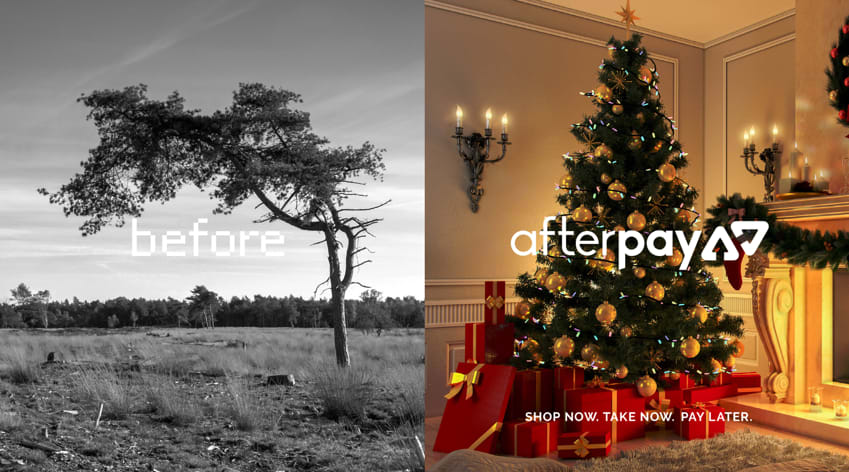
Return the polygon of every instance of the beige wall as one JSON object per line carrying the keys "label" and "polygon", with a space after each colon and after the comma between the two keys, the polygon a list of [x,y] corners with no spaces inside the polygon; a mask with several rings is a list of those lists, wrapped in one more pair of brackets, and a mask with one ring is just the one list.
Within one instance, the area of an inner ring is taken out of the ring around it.
{"label": "beige wall", "polygon": [[[594,113],[594,107],[577,92],[593,89],[597,84],[597,66],[607,53],[605,44],[611,35],[624,36],[622,29],[507,0],[495,1],[452,1],[447,5],[427,2],[426,15],[426,297],[429,320],[426,338],[428,360],[427,379],[427,415],[441,415],[447,370],[452,369],[450,354],[462,349],[462,322],[475,321],[475,305],[483,300],[483,280],[514,280],[519,273],[534,268],[534,259],[517,257],[509,249],[510,238],[515,231],[539,229],[543,216],[557,214],[554,186],[563,171],[560,155],[580,148],[569,132],[570,124],[580,120],[584,113]],[[679,137],[691,159],[692,166],[682,175],[697,187],[703,180],[702,131],[703,51],[699,48],[647,36],[643,41],[649,52],[668,57],[657,60],[663,102],[669,114],[674,114],[677,85]],[[450,137],[454,130],[454,109],[459,104],[465,110],[465,132],[482,131],[484,110],[491,106],[496,119],[506,112],[511,117],[510,138],[513,144],[502,162],[485,167],[483,184],[485,191],[478,213],[469,210],[467,172]],[[439,323],[433,320],[436,312],[442,313]]]}
{"label": "beige wall", "polygon": [[838,192],[844,184],[841,158],[847,155],[849,148],[849,140],[844,137],[849,130],[837,122],[837,111],[830,107],[825,89],[826,79],[824,72],[830,65],[829,54],[832,44],[836,43],[839,31],[849,10],[849,0],[819,0],[811,1],[797,2],[797,49],[807,53],[797,55],[795,60],[796,68],[795,90],[796,98],[796,125],[800,150],[804,152],[813,166],[831,169],[831,192]]}

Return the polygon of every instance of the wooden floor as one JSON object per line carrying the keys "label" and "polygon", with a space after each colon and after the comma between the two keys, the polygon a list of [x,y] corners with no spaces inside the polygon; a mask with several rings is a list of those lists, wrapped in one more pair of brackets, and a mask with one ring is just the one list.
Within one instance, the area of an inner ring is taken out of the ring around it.
{"label": "wooden floor", "polygon": [[[849,456],[849,447],[827,442],[809,437],[802,434],[803,431],[792,432],[753,422],[745,423],[726,422],[726,433],[747,429],[758,433],[792,440],[803,445]],[[647,432],[646,437],[617,444],[611,448],[611,455],[622,451],[639,449],[650,447],[664,446],[674,441],[684,440],[671,431]],[[438,430],[441,417],[426,418],[425,425],[425,434],[427,454],[426,459],[426,469],[438,462],[445,454],[431,451]],[[563,464],[571,464],[577,461],[563,460]],[[556,453],[551,453],[550,458],[556,458]]]}

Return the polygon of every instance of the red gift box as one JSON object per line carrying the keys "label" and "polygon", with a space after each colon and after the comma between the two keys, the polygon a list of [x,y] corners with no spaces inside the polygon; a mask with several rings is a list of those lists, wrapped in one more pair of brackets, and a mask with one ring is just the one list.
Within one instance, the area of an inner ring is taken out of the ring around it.
{"label": "red gift box", "polygon": [[468,363],[508,364],[513,355],[514,337],[515,328],[513,324],[507,323],[499,325],[490,325],[483,323],[466,323],[465,328],[465,359]]}
{"label": "red gift box", "polygon": [[433,450],[439,452],[451,452],[458,449],[473,449],[483,452],[494,453],[497,445],[498,432],[500,431],[515,377],[515,370],[512,366],[464,363],[460,363],[452,375],[450,392],[445,395],[447,401],[434,445]]}
{"label": "red gift box", "polygon": [[689,388],[692,388],[696,386],[694,379],[688,375],[684,373],[680,373],[678,380],[672,380],[668,375],[664,374],[661,378],[665,383],[668,389],[676,389],[681,390]]}
{"label": "red gift box", "polygon": [[661,403],[665,400],[669,402],[670,407],[682,407],[685,405],[684,396],[684,392],[687,390],[677,389],[659,389],[650,397],[648,397],[646,402],[647,406],[653,401],[657,403]]}
{"label": "red gift box", "polygon": [[556,448],[558,436],[560,432],[558,422],[554,421],[543,422],[507,421],[502,428],[501,437],[502,453],[516,456],[529,457],[536,457],[543,456]]}
{"label": "red gift box", "polygon": [[737,386],[737,394],[746,393],[762,392],[761,376],[756,372],[735,372],[730,374],[731,378],[731,382]]}
{"label": "red gift box", "polygon": [[556,391],[564,389],[572,389],[582,387],[584,383],[584,369],[580,367],[564,366],[553,368],[554,374],[554,387]]}
{"label": "red gift box", "polygon": [[[644,398],[639,396],[632,384],[615,384],[602,387],[591,387],[569,390],[565,390],[566,402],[564,410],[565,430],[571,432],[609,432],[612,443],[643,437],[645,433],[644,423],[641,415],[645,410],[646,403]],[[574,414],[570,419],[569,413]]]}
{"label": "red gift box", "polygon": [[733,384],[726,384],[728,385],[712,386],[702,386],[691,389],[684,390],[684,402],[687,404],[704,403],[719,400],[726,397],[737,395],[737,385]]}
{"label": "red gift box", "polygon": [[705,384],[711,386],[715,386],[726,385],[732,383],[732,378],[730,373],[722,372],[717,374],[715,378],[708,382],[706,378]]}
{"label": "red gift box", "polygon": [[552,407],[554,374],[552,369],[531,369],[529,370],[517,371],[511,396],[508,406],[507,419],[523,419],[526,412],[542,412],[551,411]]}
{"label": "red gift box", "polygon": [[505,298],[506,290],[504,281],[485,281],[485,310],[484,323],[490,325],[499,325],[505,322],[505,307],[506,303]]}
{"label": "red gift box", "polygon": [[602,433],[580,432],[569,432],[560,434],[558,438],[557,445],[558,457],[562,459],[583,459],[595,457],[604,457],[609,455],[612,441],[611,441],[609,432]]}
{"label": "red gift box", "polygon": [[675,408],[675,420],[676,432],[682,437],[688,440],[697,439],[707,439],[725,431],[724,408],[716,405],[708,404],[699,404],[691,407],[679,408]]}

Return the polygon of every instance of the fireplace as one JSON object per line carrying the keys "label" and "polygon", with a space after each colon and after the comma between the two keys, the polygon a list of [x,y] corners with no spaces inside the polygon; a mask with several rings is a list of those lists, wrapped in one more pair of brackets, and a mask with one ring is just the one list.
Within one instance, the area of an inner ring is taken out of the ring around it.
{"label": "fireplace", "polygon": [[849,270],[839,270],[834,273],[833,286],[833,381],[842,383],[849,384]]}

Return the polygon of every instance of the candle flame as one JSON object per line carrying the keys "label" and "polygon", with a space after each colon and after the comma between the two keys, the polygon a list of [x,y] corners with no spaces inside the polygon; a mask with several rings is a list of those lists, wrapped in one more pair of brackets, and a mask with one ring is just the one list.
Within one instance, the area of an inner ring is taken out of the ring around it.
{"label": "candle flame", "polygon": [[744,132],[744,141],[748,142],[749,136],[748,132]]}
{"label": "candle flame", "polygon": [[503,114],[501,121],[502,125],[502,126],[506,126],[508,122],[507,113]]}
{"label": "candle flame", "polygon": [[456,109],[456,117],[458,118],[462,118],[463,116],[463,112],[460,106],[458,105]]}
{"label": "candle flame", "polygon": [[489,107],[486,111],[485,116],[487,120],[490,120],[492,116],[491,110]]}
{"label": "candle flame", "polygon": [[776,125],[774,125],[772,131],[772,133],[774,136],[778,134],[778,130]]}
{"label": "candle flame", "polygon": [[751,127],[750,130],[749,135],[750,133],[750,137],[754,138],[755,134],[755,130],[754,127]]}

